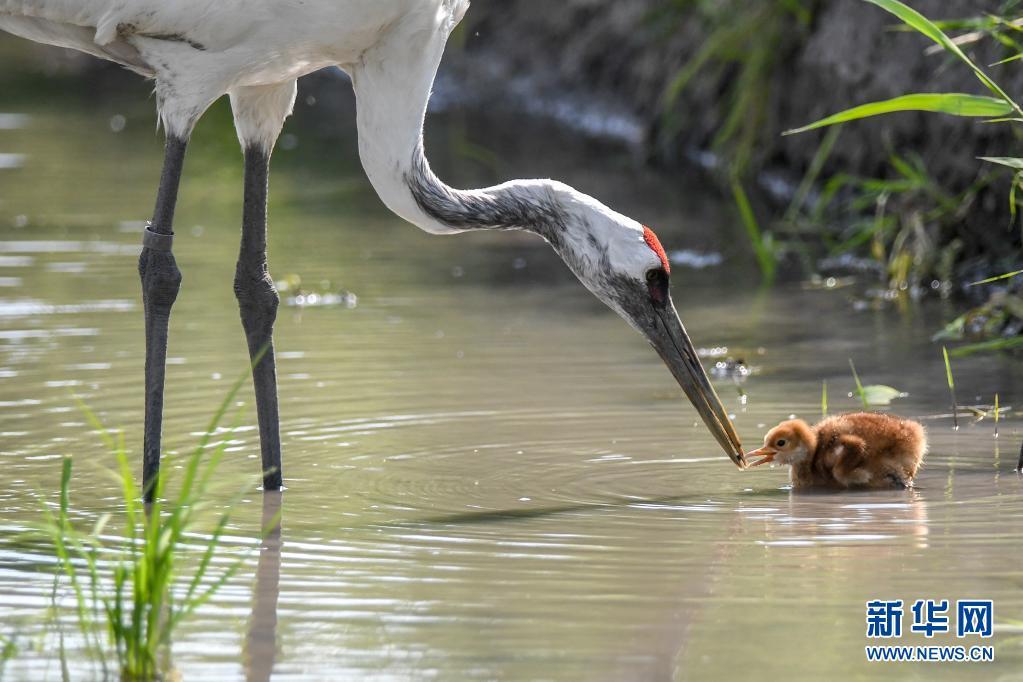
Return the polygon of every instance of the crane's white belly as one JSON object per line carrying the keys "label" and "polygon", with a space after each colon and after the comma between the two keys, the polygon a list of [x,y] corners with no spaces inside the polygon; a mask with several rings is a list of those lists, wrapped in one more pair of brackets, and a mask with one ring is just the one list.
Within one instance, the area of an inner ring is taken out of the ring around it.
{"label": "crane's white belly", "polygon": [[397,23],[450,10],[452,0],[173,0],[0,0],[0,28],[35,41],[75,49],[114,61],[155,79],[161,117],[169,132],[186,133],[213,101],[238,87],[283,84],[325,66],[354,64]]}
{"label": "crane's white belly", "polygon": [[235,85],[262,85],[290,80],[327,65],[353,63],[379,39],[380,33],[407,15],[438,10],[446,0],[156,0],[0,0],[0,29],[40,42],[74,49],[119,62],[155,76],[180,80],[186,77],[223,81],[226,90]]}

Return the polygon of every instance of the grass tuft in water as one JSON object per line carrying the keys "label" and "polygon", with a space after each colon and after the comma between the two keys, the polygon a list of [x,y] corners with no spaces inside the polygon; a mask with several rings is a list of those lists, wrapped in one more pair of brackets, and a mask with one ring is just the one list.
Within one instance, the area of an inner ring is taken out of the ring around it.
{"label": "grass tuft in water", "polygon": [[[247,374],[236,382],[209,424],[197,447],[184,460],[179,492],[173,499],[165,499],[165,473],[156,477],[154,502],[145,506],[131,472],[123,433],[107,431],[92,412],[82,407],[91,425],[98,431],[106,446],[115,454],[124,506],[124,537],[104,538],[102,533],[111,516],[105,513],[87,533],[74,528],[70,515],[72,458],[63,459],[59,508],[54,512],[45,507],[42,528],[52,542],[58,562],[57,580],[66,577],[74,597],[78,625],[89,649],[97,655],[107,673],[107,658],[113,650],[122,680],[155,680],[169,667],[168,652],[173,632],[199,607],[210,599],[242,566],[244,556],[214,573],[212,565],[229,518],[228,510],[220,515],[212,532],[201,537],[191,532],[204,505],[203,500],[227,445],[227,439],[207,454],[207,447]],[[184,579],[177,567],[187,533],[189,546],[200,545],[201,552],[192,576]]]}
{"label": "grass tuft in water", "polygon": [[947,347],[943,346],[942,349],[946,372],[947,382],[949,388],[952,404],[953,417],[955,430],[959,430],[958,415],[958,406],[955,391],[954,379],[950,364],[949,355]]}

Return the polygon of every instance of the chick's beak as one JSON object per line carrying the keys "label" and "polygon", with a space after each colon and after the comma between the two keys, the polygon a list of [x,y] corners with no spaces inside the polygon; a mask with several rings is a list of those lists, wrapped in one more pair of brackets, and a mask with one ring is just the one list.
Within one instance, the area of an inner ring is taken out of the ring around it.
{"label": "chick's beak", "polygon": [[750,468],[773,462],[777,454],[777,451],[769,447],[766,446],[746,454],[749,458],[760,457],[760,459],[749,464]]}
{"label": "chick's beak", "polygon": [[693,405],[712,434],[726,453],[741,470],[746,464],[740,440],[726,411],[705,373],[696,351],[678,316],[670,299],[662,306],[656,308],[652,325],[643,325],[645,334]]}

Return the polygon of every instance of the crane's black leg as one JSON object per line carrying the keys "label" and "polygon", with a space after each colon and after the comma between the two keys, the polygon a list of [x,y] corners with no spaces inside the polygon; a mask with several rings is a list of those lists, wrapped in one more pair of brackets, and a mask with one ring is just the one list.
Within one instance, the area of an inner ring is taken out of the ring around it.
{"label": "crane's black leg", "polygon": [[145,377],[145,424],[143,466],[143,488],[145,501],[152,501],[160,466],[161,440],[164,383],[170,313],[180,288],[181,276],[171,249],[173,237],[173,217],[187,143],[186,139],[168,136],[165,148],[165,158],[153,217],[144,234],[144,245],[139,259],[138,268],[141,280],[145,322],[146,348]]}
{"label": "crane's black leg", "polygon": [[282,484],[281,449],[276,370],[272,334],[280,299],[268,270],[267,255],[267,196],[270,153],[257,144],[245,148],[245,177],[243,219],[240,251],[236,269],[234,288],[251,359],[260,437],[264,491],[280,490]]}

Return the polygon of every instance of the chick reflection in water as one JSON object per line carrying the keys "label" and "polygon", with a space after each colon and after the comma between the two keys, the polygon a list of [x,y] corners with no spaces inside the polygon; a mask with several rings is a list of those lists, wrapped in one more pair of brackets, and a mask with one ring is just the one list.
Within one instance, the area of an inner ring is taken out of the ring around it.
{"label": "chick reflection in water", "polygon": [[762,458],[751,463],[751,467],[773,462],[789,466],[793,489],[907,488],[911,486],[927,448],[926,436],[923,427],[915,421],[878,413],[853,413],[826,418],[813,427],[798,419],[783,422],[768,432],[763,447],[746,455],[750,458]]}

